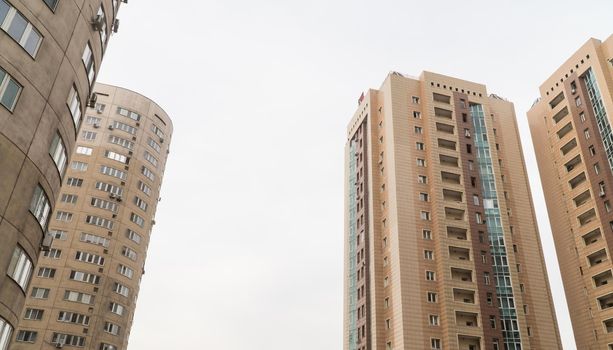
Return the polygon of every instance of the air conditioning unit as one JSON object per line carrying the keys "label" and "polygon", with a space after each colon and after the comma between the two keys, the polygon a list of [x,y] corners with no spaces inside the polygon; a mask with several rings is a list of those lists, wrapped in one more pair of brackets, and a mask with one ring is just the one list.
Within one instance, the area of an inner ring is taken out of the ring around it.
{"label": "air conditioning unit", "polygon": [[55,348],[59,348],[59,349],[63,348],[64,344],[60,342],[56,343],[55,344]]}
{"label": "air conditioning unit", "polygon": [[48,232],[47,232],[41,244],[41,250],[47,252],[45,251],[49,251],[53,242],[54,236]]}
{"label": "air conditioning unit", "polygon": [[119,28],[119,19],[116,19],[113,24],[112,31],[115,33],[117,33]]}
{"label": "air conditioning unit", "polygon": [[101,126],[97,123],[94,123],[93,126],[94,128],[98,128]]}
{"label": "air conditioning unit", "polygon": [[164,139],[162,138],[160,138],[160,143],[164,143]]}
{"label": "air conditioning unit", "polygon": [[108,128],[109,130],[113,130],[114,129],[113,125],[109,125]]}
{"label": "air conditioning unit", "polygon": [[110,193],[109,196],[111,199],[115,199],[116,197],[117,196],[113,193]]}
{"label": "air conditioning unit", "polygon": [[104,17],[101,15],[97,15],[93,18],[92,23],[92,28],[96,31],[101,31],[103,27],[104,23]]}
{"label": "air conditioning unit", "polygon": [[136,122],[136,126],[139,127],[140,126],[140,122]]}
{"label": "air conditioning unit", "polygon": [[121,196],[117,196],[116,200],[119,202],[122,202],[122,197]]}
{"label": "air conditioning unit", "polygon": [[128,0],[122,0],[123,3],[128,4]]}

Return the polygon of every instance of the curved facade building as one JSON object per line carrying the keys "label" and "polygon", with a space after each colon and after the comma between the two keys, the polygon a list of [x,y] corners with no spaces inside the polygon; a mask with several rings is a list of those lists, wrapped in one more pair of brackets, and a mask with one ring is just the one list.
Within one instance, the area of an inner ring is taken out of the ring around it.
{"label": "curved facade building", "polygon": [[119,5],[118,0],[96,0],[76,1],[54,0],[0,0],[0,243],[0,350],[5,350],[20,316],[33,269],[36,264],[51,210],[59,196],[60,186],[65,177],[67,159],[73,149],[86,105],[106,47]]}
{"label": "curved facade building", "polygon": [[24,311],[12,342],[11,349],[54,349],[59,345],[109,350],[126,349],[144,265],[172,132],[172,124],[166,113],[154,102],[134,92],[98,83],[95,89],[98,103],[96,108],[88,108],[54,213],[49,219],[49,231],[56,237],[50,250],[43,253],[35,270]]}

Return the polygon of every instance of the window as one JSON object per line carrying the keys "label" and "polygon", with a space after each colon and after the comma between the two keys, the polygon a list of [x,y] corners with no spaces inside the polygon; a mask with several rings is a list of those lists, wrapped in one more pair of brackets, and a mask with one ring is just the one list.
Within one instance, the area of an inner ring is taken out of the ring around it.
{"label": "window", "polygon": [[120,334],[119,333],[119,326],[113,323],[109,322],[105,322],[104,325],[104,331],[111,334],[116,335]]}
{"label": "window", "polygon": [[77,324],[81,325],[88,326],[90,322],[90,320],[89,316],[73,312],[59,311],[57,321],[60,322]]}
{"label": "window", "polygon": [[112,125],[112,128],[116,128],[120,130],[128,133],[133,135],[136,134],[136,128],[133,127],[123,123],[116,121],[114,121]]}
{"label": "window", "polygon": [[16,340],[18,342],[27,342],[32,343],[36,342],[37,336],[37,332],[35,331],[21,330],[17,333]]}
{"label": "window", "polygon": [[142,227],[144,226],[145,222],[144,218],[134,213],[131,213],[130,220],[139,226]]}
{"label": "window", "polygon": [[497,328],[496,327],[496,317],[495,315],[491,315],[489,316],[490,326],[493,329]]}
{"label": "window", "polygon": [[78,154],[90,156],[92,154],[93,150],[93,149],[89,147],[79,146],[78,145],[75,152]]}
{"label": "window", "polygon": [[423,134],[423,128],[418,126],[415,126],[414,129],[415,134]]}
{"label": "window", "polygon": [[[43,257],[51,259],[59,259],[61,258],[62,250],[54,248],[52,248],[46,251],[43,251]],[[54,237],[56,236],[52,234]]]}
{"label": "window", "polygon": [[416,161],[417,161],[417,166],[421,167],[425,167],[426,165],[426,161],[423,159],[418,158]]}
{"label": "window", "polygon": [[593,167],[594,167],[594,170],[597,176],[600,172],[600,170],[599,163],[595,163]]}
{"label": "window", "polygon": [[605,183],[603,182],[599,182],[599,196],[604,197],[606,193],[605,188]]}
{"label": "window", "polygon": [[431,349],[434,350],[438,350],[442,349],[441,346],[441,341],[440,339],[432,338],[431,341]]}
{"label": "window", "polygon": [[[24,315],[24,319],[29,320],[34,320],[41,321],[44,314],[44,310],[40,309],[37,309],[27,308]],[[2,333],[2,328],[1,324],[2,320],[0,318],[0,339],[2,338],[1,331]],[[0,344],[0,349],[4,349],[1,345],[1,341]]]}
{"label": "window", "polygon": [[596,154],[595,149],[593,145],[590,145],[588,148],[590,155],[593,156]]}
{"label": "window", "polygon": [[83,162],[75,161],[74,160],[71,164],[71,168],[74,170],[79,171],[87,171],[88,167],[88,164]]}
{"label": "window", "polygon": [[132,279],[132,278],[134,274],[134,270],[124,265],[120,264],[118,267],[117,272],[122,275],[130,279]]}
{"label": "window", "polygon": [[424,220],[430,220],[430,213],[426,211],[421,211],[420,214],[421,219]]}
{"label": "window", "polygon": [[[91,125],[97,125],[99,126],[101,122],[101,118],[98,117],[88,116],[86,118],[86,124]],[[97,103],[96,104],[96,110],[98,110],[98,106],[105,106]],[[103,107],[99,110],[103,110],[104,109]]]}
{"label": "window", "polygon": [[69,277],[70,280],[92,284],[97,285],[101,282],[100,281],[101,277],[97,275],[89,273],[87,273],[79,271],[71,270]]}
{"label": "window", "polygon": [[87,77],[91,87],[92,84],[94,79],[95,71],[95,64],[93,54],[90,43],[88,42],[85,47],[82,57],[82,62],[83,62]]}
{"label": "window", "polygon": [[[104,246],[102,247],[108,248],[111,242],[109,239],[102,237],[83,232],[82,234],[81,232],[81,237],[79,240],[82,242],[94,244]],[[80,260],[82,259],[77,259]]]}
{"label": "window", "polygon": [[427,183],[427,176],[423,175],[418,175],[418,183],[425,184]]}
{"label": "window", "polygon": [[83,179],[70,177],[70,178],[67,179],[66,184],[68,186],[77,187],[81,187],[83,183]]}
{"label": "window", "polygon": [[59,133],[56,133],[52,142],[49,149],[49,154],[52,158],[60,175],[63,176],[66,165],[67,159],[67,153],[62,139]]}
{"label": "window", "polygon": [[52,339],[52,343],[57,344],[63,344],[68,346],[83,347],[85,346],[85,337],[78,336],[74,335],[58,333],[53,333]]}
{"label": "window", "polygon": [[416,142],[416,149],[419,150],[425,150],[425,144],[421,142]]}
{"label": "window", "polygon": [[489,285],[490,283],[490,277],[489,272],[484,272],[484,283],[485,285]]}
{"label": "window", "polygon": [[423,239],[427,240],[431,240],[432,238],[432,234],[430,230],[424,230],[426,229],[422,230],[422,233]]}
{"label": "window", "polygon": [[70,222],[72,221],[73,215],[72,213],[63,211],[57,211],[56,214],[55,219],[59,221]]}
{"label": "window", "polygon": [[151,127],[151,131],[155,133],[158,137],[162,138],[164,137],[164,133],[163,132],[159,127],[154,124],[152,124]]}
{"label": "window", "polygon": [[[75,260],[88,263],[93,264],[100,266],[104,266],[105,258],[99,255],[87,252],[77,251],[75,255]],[[103,244],[104,242],[100,243],[96,243],[91,240],[84,240],[82,235],[80,240],[89,243],[98,244],[103,246],[108,247],[108,244]],[[91,235],[94,237],[101,238],[101,237]],[[106,242],[109,241],[105,238]],[[86,235],[88,234],[83,234]]]}
{"label": "window", "polygon": [[433,271],[426,271],[426,280],[431,281],[435,281],[435,272]]}
{"label": "window", "polygon": [[111,302],[110,302],[109,306],[109,310],[113,313],[114,313],[122,317],[125,311],[125,307],[117,303]]}
{"label": "window", "polygon": [[385,324],[386,322],[386,328],[387,330],[391,329],[391,319],[386,319]]}
{"label": "window", "polygon": [[431,303],[436,303],[437,301],[437,293],[433,292],[427,292],[427,301]]}
{"label": "window", "polygon": [[138,122],[139,121],[140,121],[141,116],[137,113],[133,112],[121,107],[119,107],[118,106],[117,111],[118,114],[133,120]]}
{"label": "window", "polygon": [[428,260],[432,260],[434,259],[434,255],[433,251],[429,250],[425,250],[424,253],[424,259]]}
{"label": "window", "polygon": [[428,194],[426,193],[420,193],[419,196],[419,200],[421,201],[428,202]]}
{"label": "window", "polygon": [[575,103],[577,107],[581,106],[582,104],[581,98],[578,95],[575,99]]}
{"label": "window", "polygon": [[472,152],[472,145],[468,144],[466,144],[466,149],[467,153],[471,154]]}
{"label": "window", "polygon": [[154,166],[157,167],[158,163],[158,160],[152,155],[149,152],[145,151],[144,156],[145,160],[146,160]]}
{"label": "window", "polygon": [[387,277],[384,277],[383,284],[384,287],[387,287],[389,284],[389,277],[385,276]]}
{"label": "window", "polygon": [[590,137],[590,133],[589,129],[585,129],[584,132],[585,139],[589,139]]}
{"label": "window", "polygon": [[134,261],[136,261],[137,257],[137,253],[129,247],[123,246],[122,249],[122,255]]}
{"label": "window", "polygon": [[152,181],[155,181],[155,175],[151,170],[144,166],[142,166],[141,171],[142,174]]}
{"label": "window", "polygon": [[433,326],[438,326],[439,324],[439,316],[437,315],[429,315],[429,324]]}
{"label": "window", "polygon": [[416,119],[421,119],[421,113],[417,111],[414,111],[413,113],[413,117]]}
{"label": "window", "polygon": [[389,297],[386,297],[384,300],[384,308],[388,308],[389,306]]}
{"label": "window", "polygon": [[476,223],[478,224],[482,223],[482,217],[481,213],[477,212],[475,213]]}
{"label": "window", "polygon": [[82,138],[87,141],[92,141],[96,139],[97,133],[92,131],[83,131],[82,134]]}
{"label": "window", "polygon": [[460,107],[462,108],[466,108],[466,100],[462,99],[460,99]]}
{"label": "window", "polygon": [[95,216],[87,215],[86,218],[85,222],[91,225],[93,225],[105,228],[112,231],[114,223],[110,220]]}
{"label": "window", "polygon": [[[104,343],[101,343],[100,346],[99,350],[115,350],[119,348],[117,346]],[[118,0],[114,0],[114,3],[118,2],[116,1]]]}
{"label": "window", "polygon": [[481,205],[480,204],[479,196],[475,194],[473,194],[473,204],[477,206]]}
{"label": "window", "polygon": [[141,240],[142,239],[140,235],[134,231],[127,229],[126,233],[126,237],[134,242],[138,244],[140,244]]}
{"label": "window", "polygon": [[16,246],[13,253],[7,272],[8,276],[12,278],[22,289],[24,291],[26,291],[33,268],[33,264],[30,258],[20,246]]}
{"label": "window", "polygon": [[94,197],[93,196],[90,203],[92,207],[95,207],[110,211],[114,213],[117,211],[117,204],[114,202],[112,202],[98,198]]}
{"label": "window", "polygon": [[128,175],[124,172],[114,168],[108,166],[102,165],[100,169],[100,173],[110,176],[118,178],[122,180],[126,180]]}
{"label": "window", "polygon": [[100,18],[101,25],[100,26],[99,32],[102,50],[104,51],[105,46],[107,37],[107,28],[105,12],[103,6],[101,5],[98,10],[97,15],[98,18]]}
{"label": "window", "polygon": [[93,304],[95,297],[89,294],[73,291],[66,290],[64,296],[64,300],[68,301],[81,303],[84,304]]}
{"label": "window", "polygon": [[30,206],[30,211],[36,218],[42,228],[45,229],[47,224],[48,218],[51,208],[48,198],[43,188],[39,184],[36,188],[34,192]]}
{"label": "window", "polygon": [[42,37],[32,24],[28,22],[26,18],[4,0],[0,0],[0,27],[13,39],[28,52],[30,56],[35,57],[42,41]]}
{"label": "window", "polygon": [[115,282],[113,287],[113,291],[116,293],[121,295],[125,297],[128,297],[129,293],[129,288],[119,283]]}
{"label": "window", "polygon": [[113,160],[126,164],[128,158],[124,155],[111,151],[107,151],[109,150],[105,151],[105,157],[106,157]]}
{"label": "window", "polygon": [[146,212],[148,207],[148,204],[143,200],[137,196],[135,196],[134,199],[134,204],[140,208],[142,210]]}
{"label": "window", "polygon": [[419,104],[419,99],[420,101],[419,97],[413,96],[412,97],[412,103],[415,104]]}
{"label": "window", "polygon": [[37,277],[44,278],[48,278],[53,279],[55,275],[57,269],[45,267],[40,267],[37,274]]}
{"label": "window", "polygon": [[152,192],[152,189],[144,183],[143,182],[139,180],[138,186],[139,190],[140,190],[147,195],[150,196]]}
{"label": "window", "polygon": [[[0,104],[12,112],[14,109],[18,99],[22,90],[22,86],[13,78],[9,75],[4,70],[0,68]],[[2,0],[0,0],[0,17],[2,14],[2,6],[5,2]]]}
{"label": "window", "polygon": [[109,138],[109,143],[115,144],[125,148],[129,150],[132,150],[134,146],[134,143],[125,139],[117,137],[118,136],[111,135]]}
{"label": "window", "polygon": [[161,149],[161,145],[157,143],[157,142],[150,138],[149,137],[147,142],[149,146],[153,148],[156,152],[160,153]]}
{"label": "window", "polygon": [[121,197],[123,193],[123,189],[120,187],[112,185],[107,183],[101,182],[97,182],[95,186],[95,188],[101,191],[107,192]]}
{"label": "window", "polygon": [[73,85],[68,96],[67,105],[69,109],[72,116],[75,129],[79,128],[81,116],[81,102],[75,85]]}
{"label": "window", "polygon": [[49,295],[51,289],[34,287],[31,292],[30,296],[35,299],[47,299]]}

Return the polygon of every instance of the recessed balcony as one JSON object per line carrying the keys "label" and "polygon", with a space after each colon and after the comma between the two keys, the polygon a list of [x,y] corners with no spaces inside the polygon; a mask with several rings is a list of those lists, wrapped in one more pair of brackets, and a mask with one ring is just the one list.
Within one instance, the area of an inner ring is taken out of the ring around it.
{"label": "recessed balcony", "polygon": [[603,249],[591,254],[587,257],[590,267],[593,267],[601,264],[608,260],[607,254],[605,249],[603,247]]}
{"label": "recessed balcony", "polygon": [[556,124],[558,123],[568,115],[569,113],[568,107],[565,107],[562,109],[557,113],[553,116],[553,119]]}
{"label": "recessed balcony", "polygon": [[460,240],[467,240],[467,230],[462,228],[452,227],[447,227],[447,232],[448,238]]}
{"label": "recessed balcony", "polygon": [[436,130],[442,133],[453,135],[454,133],[454,126],[448,124],[442,123],[436,123]]}
{"label": "recessed balcony", "polygon": [[435,114],[435,116],[438,117],[451,120],[452,118],[452,112],[453,111],[445,109],[436,107],[434,108]]}
{"label": "recessed balcony", "polygon": [[613,281],[613,275],[610,269],[606,271],[598,274],[592,277],[595,286],[598,287],[611,284]]}
{"label": "recessed balcony", "polygon": [[577,166],[582,163],[580,155],[578,155],[569,161],[564,165],[568,173],[569,172],[570,172]]}
{"label": "recessed balcony", "polygon": [[433,93],[433,100],[437,102],[448,104],[450,104],[451,98],[450,96],[437,93]]}
{"label": "recessed balcony", "polygon": [[464,216],[465,212],[464,210],[446,207],[445,208],[445,218],[449,220],[464,220]]}
{"label": "recessed balcony", "polygon": [[445,201],[457,202],[458,203],[462,202],[462,199],[463,193],[461,192],[448,189],[443,189],[443,197]]}
{"label": "recessed balcony", "polygon": [[459,335],[458,338],[458,342],[459,350],[481,350],[481,338],[472,336]]}
{"label": "recessed balcony", "polygon": [[561,139],[573,130],[573,127],[571,122],[570,122],[567,124],[559,130],[558,130],[557,134],[559,139]]}
{"label": "recessed balcony", "polygon": [[438,140],[438,144],[439,148],[456,151],[456,142],[444,139],[439,138]]}
{"label": "recessed balcony", "polygon": [[445,155],[440,154],[442,155],[439,155],[440,164],[443,166],[453,167],[457,167],[459,166],[458,159],[459,158]]}
{"label": "recessed balcony", "polygon": [[601,297],[597,298],[599,306],[603,310],[613,307],[613,293],[610,293]]}
{"label": "recessed balcony", "polygon": [[572,189],[576,188],[578,186],[586,181],[586,176],[584,172],[581,173],[569,181],[569,183]]}
{"label": "recessed balcony", "polygon": [[475,304],[475,291],[471,290],[462,289],[458,289],[454,288],[453,291],[453,297],[455,302],[458,302],[468,304]]}
{"label": "recessed balcony", "polygon": [[595,220],[596,216],[595,208],[594,210],[593,208],[577,217],[578,220],[581,226],[584,226]]}
{"label": "recessed balcony", "polygon": [[563,155],[565,155],[569,153],[569,152],[577,147],[577,142],[576,138],[573,138],[572,140],[567,143],[563,146],[560,149]]}
{"label": "recessed balcony", "polygon": [[[606,333],[613,333],[613,319],[609,319],[605,321],[604,320],[603,324],[606,331]],[[612,348],[610,344],[609,346],[610,350]]]}
{"label": "recessed balcony", "polygon": [[573,199],[574,202],[576,207],[578,207],[584,204],[590,200],[591,196],[590,192],[591,191],[587,190],[577,196]]}
{"label": "recessed balcony", "polygon": [[588,246],[595,243],[599,242],[602,237],[601,232],[599,228],[596,229],[586,234],[582,237],[585,245]]}
{"label": "recessed balcony", "polygon": [[452,266],[451,270],[451,274],[452,280],[457,281],[468,282],[472,282],[472,271],[470,270],[458,268],[453,268]]}
{"label": "recessed balcony", "polygon": [[478,315],[479,314],[470,312],[456,311],[456,324],[459,326],[476,327],[480,326],[478,324]]}
{"label": "recessed balcony", "polygon": [[560,102],[564,100],[564,94],[565,93],[561,92],[549,102],[551,109],[554,109]]}
{"label": "recessed balcony", "polygon": [[461,175],[453,173],[447,172],[441,172],[441,176],[442,180],[443,183],[460,185],[461,183]]}
{"label": "recessed balcony", "polygon": [[470,250],[465,248],[456,247],[450,246],[449,249],[449,257],[454,260],[469,261],[470,259]]}

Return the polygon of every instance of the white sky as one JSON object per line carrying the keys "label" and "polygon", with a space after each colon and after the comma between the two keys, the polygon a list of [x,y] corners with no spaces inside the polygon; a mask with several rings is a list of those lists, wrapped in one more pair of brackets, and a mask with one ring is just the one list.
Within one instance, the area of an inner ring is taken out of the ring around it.
{"label": "white sky", "polygon": [[157,101],[173,118],[175,130],[160,203],[131,337],[130,350],[169,349],[280,350],[338,350],[342,348],[343,182],[343,154],[345,127],[356,108],[361,91],[378,87],[391,69],[416,76],[424,69],[488,85],[489,91],[515,101],[553,291],[564,348],[575,349],[525,115],[538,93],[538,86],[591,36],[604,40],[611,32],[611,0],[418,1],[278,0],[249,1],[245,0],[132,0],[120,9],[121,29],[113,38],[98,81],[133,89]]}

